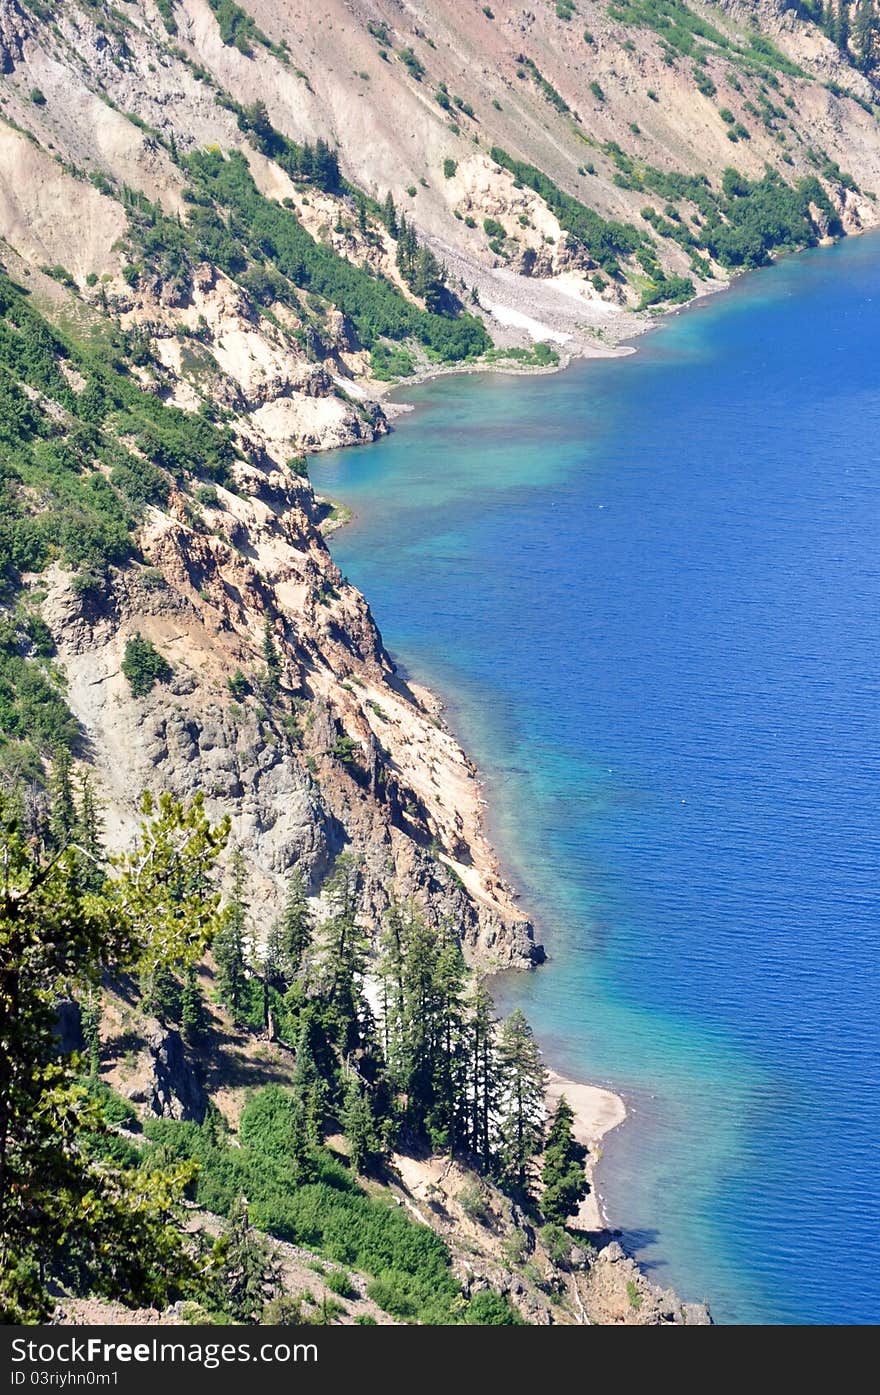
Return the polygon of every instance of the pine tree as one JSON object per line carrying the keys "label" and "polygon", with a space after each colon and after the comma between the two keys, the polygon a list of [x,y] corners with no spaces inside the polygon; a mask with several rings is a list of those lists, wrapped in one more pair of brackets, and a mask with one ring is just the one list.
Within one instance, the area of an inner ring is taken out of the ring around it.
{"label": "pine tree", "polygon": [[392,238],[396,238],[398,234],[398,226],[396,210],[391,192],[389,191],[384,202],[382,212],[382,220],[387,230]]}
{"label": "pine tree", "polygon": [[83,1002],[80,1007],[81,1026],[89,1061],[89,1073],[92,1080],[97,1080],[100,1073],[100,1026],[102,1011],[100,993],[93,985],[89,985]]}
{"label": "pine tree", "polygon": [[408,236],[409,230],[405,215],[401,213],[398,224],[397,243],[395,255],[396,264],[406,278],[409,265],[408,250]]}
{"label": "pine tree", "polygon": [[306,896],[306,888],[301,872],[295,871],[290,879],[285,907],[278,922],[277,954],[279,969],[284,981],[288,988],[301,970],[312,943],[314,932],[314,918]]}
{"label": "pine tree", "polygon": [[363,992],[368,946],[366,934],[357,921],[357,890],[359,878],[359,863],[350,854],[341,854],[324,890],[330,913],[320,927],[318,938],[318,968],[320,983],[327,1005],[325,1021],[342,1056],[350,1056],[363,1046],[372,1029],[372,1015]]}
{"label": "pine tree", "polygon": [[874,35],[877,21],[874,12],[873,0],[860,0],[856,13],[855,32],[855,46],[858,59],[858,66],[863,73],[868,73],[874,68]]}
{"label": "pine tree", "polygon": [[235,1322],[248,1323],[257,1321],[265,1305],[281,1287],[281,1272],[274,1249],[266,1237],[255,1231],[250,1223],[247,1202],[241,1195],[232,1209],[225,1234],[216,1242],[213,1254],[216,1300],[219,1307]]}
{"label": "pine tree", "polygon": [[69,751],[62,746],[56,752],[53,758],[52,772],[48,783],[49,803],[49,829],[51,844],[56,851],[66,847],[73,840],[77,824],[77,812],[73,793],[72,762]]}
{"label": "pine tree", "polygon": [[434,1147],[452,1150],[467,1143],[468,1126],[465,1096],[464,988],[467,972],[456,935],[447,929],[435,932],[412,905],[403,908],[394,904],[386,918],[378,970],[381,988],[384,1053],[393,1090],[406,1101],[406,1124],[416,1136],[430,1139]]}
{"label": "pine tree", "polygon": [[377,965],[377,971],[382,999],[381,1009],[383,1050],[386,1061],[391,1063],[393,1052],[401,1036],[404,1007],[403,964],[403,950],[405,935],[405,923],[404,912],[397,900],[392,900],[380,939],[380,954]]}
{"label": "pine tree", "polygon": [[493,1139],[500,1098],[500,1085],[493,1003],[483,983],[478,983],[475,993],[467,1033],[468,1082],[466,1089],[466,1097],[470,1115],[469,1145],[487,1172],[493,1169],[495,1160]]}
{"label": "pine tree", "polygon": [[367,212],[366,203],[363,197],[359,195],[357,204],[358,214],[358,227],[361,234],[366,234],[368,225],[367,222]]}
{"label": "pine tree", "polygon": [[263,654],[266,666],[263,682],[264,691],[268,697],[273,698],[277,697],[280,690],[280,684],[282,668],[280,658],[275,644],[273,628],[271,620],[267,615],[264,626],[263,647]]}
{"label": "pine tree", "polygon": [[178,978],[166,964],[160,964],[141,975],[142,1010],[158,1019],[161,1023],[176,1022],[180,1020],[182,1009],[182,986]]}
{"label": "pine tree", "polygon": [[541,1199],[541,1208],[548,1222],[564,1225],[568,1217],[572,1215],[590,1190],[584,1170],[587,1149],[575,1139],[572,1130],[574,1113],[563,1095],[557,1104],[546,1141],[542,1174],[544,1189]]}
{"label": "pine tree", "polygon": [[79,804],[74,830],[74,841],[83,852],[78,861],[80,882],[84,890],[98,892],[104,884],[106,873],[105,867],[106,857],[103,842],[103,825],[98,804],[89,773],[84,771],[80,781]]}
{"label": "pine tree", "polygon": [[464,994],[467,972],[458,938],[446,927],[440,932],[434,979],[435,1051],[433,1108],[429,1120],[429,1131],[436,1140],[444,1139],[446,1147],[453,1153],[466,1142],[467,1116],[465,1095],[466,1063],[464,1028]]}
{"label": "pine tree", "polygon": [[246,867],[242,853],[238,849],[232,857],[232,889],[223,924],[214,939],[213,951],[218,971],[218,986],[221,999],[231,1008],[235,1020],[239,1021],[244,1002],[247,978],[246,954],[247,904],[244,898],[246,882]]}
{"label": "pine tree", "polygon": [[300,1110],[308,1145],[315,1148],[323,1145],[327,1114],[338,1071],[319,1020],[319,1008],[315,1005],[304,1012],[296,1047],[296,1059],[292,1083],[293,1094]]}
{"label": "pine tree", "polygon": [[348,1143],[351,1163],[357,1172],[365,1172],[375,1165],[382,1155],[380,1136],[369,1092],[355,1071],[350,1071],[345,1087],[340,1122]]}
{"label": "pine tree", "polygon": [[515,1009],[502,1025],[499,1041],[499,1057],[504,1085],[502,1098],[500,1127],[502,1163],[506,1182],[525,1196],[530,1195],[530,1162],[542,1145],[545,1111],[544,1098],[546,1074],[532,1030],[520,1009]]}
{"label": "pine tree", "polygon": [[204,1036],[209,1026],[209,1018],[194,964],[187,969],[182,992],[180,1021],[184,1036],[192,1044],[198,1043]]}

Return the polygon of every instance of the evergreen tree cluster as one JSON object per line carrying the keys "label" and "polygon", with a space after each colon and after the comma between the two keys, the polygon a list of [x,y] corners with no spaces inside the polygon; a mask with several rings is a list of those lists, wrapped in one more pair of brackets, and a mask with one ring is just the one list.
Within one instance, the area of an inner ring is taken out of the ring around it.
{"label": "evergreen tree cluster", "polygon": [[877,66],[878,33],[880,29],[880,14],[876,0],[823,0],[790,0],[788,8],[793,9],[800,18],[814,22],[838,48],[845,58],[854,62],[861,72],[870,75]]}
{"label": "evergreen tree cluster", "polygon": [[382,207],[382,219],[390,235],[396,239],[396,264],[404,281],[413,292],[424,299],[427,310],[437,314],[449,313],[457,303],[447,287],[447,269],[425,245],[419,243],[415,230],[402,213],[398,216],[390,191]]}
{"label": "evergreen tree cluster", "polygon": [[236,108],[239,128],[249,135],[260,152],[274,160],[294,179],[306,181],[329,193],[338,193],[343,188],[337,152],[321,137],[314,144],[307,142],[300,144],[291,140],[273,126],[265,102],[258,98],[251,106]]}
{"label": "evergreen tree cluster", "polygon": [[[476,1166],[549,1221],[563,1225],[585,1192],[582,1151],[571,1137],[571,1113],[560,1103],[545,1145],[545,1072],[533,1033],[518,1010],[499,1026],[484,987],[468,971],[452,929],[431,930],[414,907],[393,905],[375,954],[359,919],[360,869],[356,859],[343,854],[322,889],[322,916],[315,916],[302,877],[293,875],[285,908],[266,936],[259,936],[247,900],[247,868],[241,853],[232,856],[230,893],[223,906],[214,874],[230,825],[210,826],[198,796],[190,806],[144,796],[140,829],[127,853],[108,855],[102,847],[101,818],[88,777],[78,777],[63,748],[50,764],[42,822],[26,835],[16,801],[0,796],[0,860],[6,871],[0,906],[0,1276],[0,1309],[7,1320],[31,1322],[49,1315],[53,1284],[151,1305],[184,1296],[234,1321],[256,1321],[279,1292],[278,1263],[261,1231],[315,1246],[374,1275],[370,1295],[396,1317],[426,1321],[516,1321],[505,1300],[462,1307],[441,1241],[365,1196],[324,1147],[329,1130],[342,1129],[353,1173],[378,1173],[395,1145],[446,1151]],[[204,1125],[148,1124],[148,1148],[130,1143],[135,1113],[100,1081],[102,982],[109,976],[140,983],[142,1009],[179,1024],[187,1042],[206,1051],[211,1023],[197,967],[212,943],[218,993],[241,1028],[288,1043],[295,1061],[289,1087],[269,1086],[250,1098],[239,1125],[239,1147],[231,1147],[221,1118],[210,1108]],[[187,1234],[180,1210],[186,1193],[228,1219],[228,1228],[213,1245]],[[61,1055],[56,1024],[59,1000],[79,1003],[85,1055]]]}
{"label": "evergreen tree cluster", "polygon": [[[487,990],[466,967],[458,938],[451,927],[433,929],[415,907],[392,904],[374,956],[358,919],[358,864],[343,854],[322,892],[327,914],[315,920],[300,877],[293,876],[286,910],[258,948],[244,901],[244,868],[239,864],[224,926],[213,943],[219,991],[240,1025],[287,1043],[296,1051],[296,1068],[291,1097],[303,1165],[307,1150],[321,1145],[330,1120],[336,1118],[347,1137],[352,1161],[359,1170],[376,1169],[393,1146],[423,1147],[465,1158],[526,1202],[536,1198],[537,1160],[545,1145],[545,1073],[533,1031],[519,1010],[498,1025]],[[553,1177],[553,1218],[557,1220],[567,1198],[576,1210],[572,1173],[583,1175],[583,1153],[567,1155],[564,1179]]]}

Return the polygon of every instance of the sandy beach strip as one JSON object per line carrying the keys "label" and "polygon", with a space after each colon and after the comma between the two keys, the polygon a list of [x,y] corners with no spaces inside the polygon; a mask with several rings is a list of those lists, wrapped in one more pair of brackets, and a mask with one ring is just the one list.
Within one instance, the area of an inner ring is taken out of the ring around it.
{"label": "sandy beach strip", "polygon": [[564,1095],[574,1114],[572,1129],[576,1139],[588,1149],[586,1168],[591,1187],[590,1193],[581,1204],[574,1225],[585,1231],[600,1231],[607,1228],[608,1224],[595,1183],[595,1168],[601,1154],[601,1142],[605,1135],[622,1124],[627,1114],[625,1103],[621,1096],[605,1088],[571,1080],[550,1069],[548,1076],[546,1095],[548,1110],[553,1111],[560,1097]]}

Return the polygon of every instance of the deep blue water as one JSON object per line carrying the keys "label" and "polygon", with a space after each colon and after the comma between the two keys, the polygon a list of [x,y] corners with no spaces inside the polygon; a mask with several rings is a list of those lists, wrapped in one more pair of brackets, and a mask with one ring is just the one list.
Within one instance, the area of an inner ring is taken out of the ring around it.
{"label": "deep blue water", "polygon": [[540,972],[501,980],[499,999],[527,1010],[554,1065],[624,1091],[633,1119],[608,1140],[599,1174],[607,1211],[659,1280],[711,1302],[717,1321],[867,1322],[880,1317],[880,1072],[877,1034],[880,692],[880,238],[865,238],[758,273],[661,327],[628,359],[580,364],[555,377],[450,377],[401,394],[418,406],[383,443],[313,461],[315,484],[354,506],[358,520],[332,541],[341,566],[367,594],[389,647],[405,668],[444,695],[452,723],[486,774],[492,833],[553,958]]}

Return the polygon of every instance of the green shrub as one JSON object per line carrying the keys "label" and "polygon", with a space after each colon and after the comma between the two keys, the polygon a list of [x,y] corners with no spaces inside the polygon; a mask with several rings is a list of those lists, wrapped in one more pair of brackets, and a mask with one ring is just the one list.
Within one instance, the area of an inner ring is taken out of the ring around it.
{"label": "green shrub", "polygon": [[508,1299],[500,1294],[491,1290],[481,1290],[470,1300],[465,1315],[465,1322],[469,1325],[524,1325],[523,1320],[512,1307]]}
{"label": "green shrub", "polygon": [[157,682],[166,682],[172,677],[172,669],[162,655],[149,640],[137,633],[127,641],[121,669],[128,682],[133,696],[137,698],[145,696],[149,693]]}
{"label": "green shrub", "polygon": [[358,1292],[352,1283],[350,1275],[344,1271],[332,1270],[325,1275],[325,1285],[341,1298],[352,1299],[358,1297]]}
{"label": "green shrub", "polygon": [[238,668],[234,674],[227,678],[227,686],[231,694],[236,701],[241,702],[251,692],[251,685],[242,671]]}
{"label": "green shrub", "polygon": [[168,35],[175,36],[178,32],[178,28],[174,14],[174,0],[156,0],[156,6]]}
{"label": "green shrub", "polygon": [[411,376],[415,371],[415,363],[410,353],[403,347],[379,343],[372,349],[370,375],[380,381],[390,381]]}
{"label": "green shrub", "polygon": [[426,71],[424,67],[410,46],[401,50],[399,56],[402,61],[415,81],[420,82]]}
{"label": "green shrub", "polygon": [[328,1260],[371,1276],[368,1294],[386,1311],[402,1319],[433,1323],[455,1322],[460,1306],[460,1289],[451,1272],[449,1252],[439,1237],[383,1197],[368,1197],[345,1168],[320,1149],[309,1154],[310,1180],[303,1181],[285,1150],[286,1128],[284,1106],[275,1099],[256,1108],[264,1090],[251,1097],[243,1115],[242,1146],[234,1149],[210,1126],[155,1119],[144,1126],[150,1143],[145,1161],[158,1150],[169,1161],[192,1159],[200,1164],[194,1195],[200,1204],[221,1215],[228,1215],[242,1191],[248,1198],[253,1225],[288,1242],[310,1248]]}
{"label": "green shrub", "polygon": [[454,159],[448,157],[443,160],[443,172],[445,178],[450,179],[456,174],[457,164]]}
{"label": "green shrub", "polygon": [[195,497],[197,502],[203,507],[216,509],[220,506],[220,499],[215,485],[211,484],[200,484],[195,491]]}

